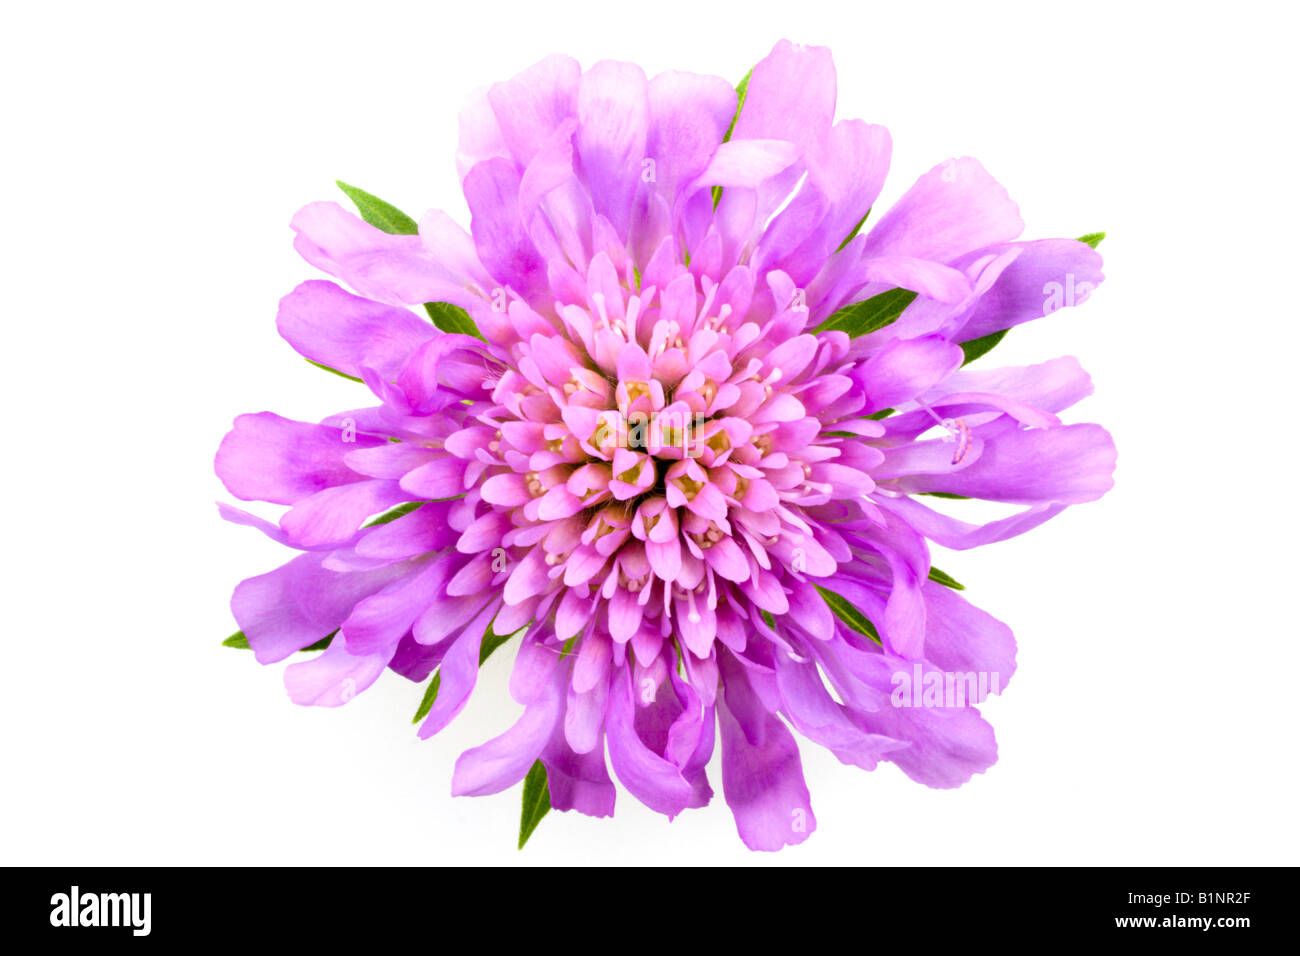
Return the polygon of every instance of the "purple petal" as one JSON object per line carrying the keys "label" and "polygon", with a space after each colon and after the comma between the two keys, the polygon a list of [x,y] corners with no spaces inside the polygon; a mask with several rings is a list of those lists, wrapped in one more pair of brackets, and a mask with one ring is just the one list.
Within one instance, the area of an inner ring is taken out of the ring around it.
{"label": "purple petal", "polygon": [[692,189],[710,186],[754,188],[789,167],[799,156],[798,147],[786,141],[762,139],[738,140],[734,139],[718,147],[704,171],[694,181]]}
{"label": "purple petal", "polygon": [[1116,453],[1113,441],[1107,431],[1096,424],[1078,424],[1051,428],[1008,431],[985,443],[983,453],[970,467],[946,475],[919,475],[900,482],[910,492],[938,491],[997,501],[1034,505],[1046,502],[1073,504],[1096,500],[1112,487]]}
{"label": "purple petal", "polygon": [[392,235],[375,228],[334,202],[316,202],[303,207],[294,217],[291,224],[297,235],[294,248],[310,263],[323,271],[340,279],[367,298],[392,305],[417,304],[429,301],[452,301],[462,305],[465,297],[466,276],[451,271],[431,254],[420,236]]}
{"label": "purple petal", "polygon": [[418,346],[436,334],[434,327],[411,312],[350,294],[330,281],[309,279],[281,300],[277,321],[279,333],[304,357],[360,379],[362,365],[374,368],[385,376],[392,376]]}
{"label": "purple petal", "polygon": [[371,685],[385,671],[397,644],[375,653],[354,656],[348,652],[342,641],[336,640],[324,651],[311,660],[292,664],[285,669],[284,682],[291,700],[296,704],[333,707],[343,705]]}
{"label": "purple petal", "polygon": [[752,850],[773,851],[803,842],[816,826],[795,740],[781,719],[768,714],[762,742],[757,745],[751,743],[725,704],[720,702],[718,708],[722,753],[722,780],[724,796],[733,813],[741,840]]}
{"label": "purple petal", "polygon": [[868,234],[863,251],[863,258],[879,256],[906,256],[938,262],[949,262],[968,252],[1015,239],[1024,228],[1017,206],[977,160],[969,158],[947,160],[923,175],[877,223]]}
{"label": "purple petal", "polygon": [[545,285],[545,265],[519,217],[518,206],[521,179],[519,173],[509,161],[497,158],[481,163],[473,168],[465,178],[464,193],[472,215],[471,230],[479,258],[489,273],[502,284],[508,284],[525,296]]}
{"label": "purple petal", "polygon": [[479,652],[485,631],[492,618],[494,606],[490,603],[474,620],[470,622],[448,651],[439,668],[440,684],[438,695],[429,713],[419,729],[419,737],[424,740],[434,735],[450,723],[464,707],[476,683],[479,665]]}
{"label": "purple petal", "polygon": [[305,548],[315,548],[348,543],[367,519],[396,505],[412,500],[413,496],[391,480],[376,479],[359,481],[322,490],[298,502],[280,520],[290,545]]}
{"label": "purple petal", "polygon": [[733,140],[781,139],[797,145],[800,153],[807,152],[829,136],[834,114],[836,94],[836,78],[830,50],[824,47],[804,47],[781,39],[766,58],[756,64],[748,81],[746,99],[733,133]]}
{"label": "purple petal", "polygon": [[577,754],[569,747],[561,730],[557,728],[541,757],[547,771],[547,784],[553,809],[564,811],[572,809],[589,816],[608,817],[614,814],[616,791],[606,766],[603,737],[589,753]]}
{"label": "purple petal", "polygon": [[682,776],[677,766],[646,747],[638,735],[633,721],[634,709],[630,679],[625,668],[624,678],[611,689],[607,722],[609,754],[615,773],[629,792],[648,807],[672,818],[686,808],[692,800],[692,787]]}
{"label": "purple petal", "polygon": [[462,753],[456,762],[452,784],[452,796],[481,796],[499,792],[523,780],[554,734],[562,709],[563,696],[561,681],[551,680],[547,690],[526,707],[524,713],[512,727],[492,740]]}
{"label": "purple petal", "polygon": [[303,554],[274,571],[242,581],[235,589],[231,602],[232,613],[260,663],[275,662],[321,639],[341,626],[358,602],[407,572],[403,564],[365,572],[339,573],[323,569],[324,554]]}
{"label": "purple petal", "polygon": [[576,144],[596,212],[607,217],[621,237],[628,234],[633,196],[641,184],[646,147],[649,106],[645,73],[635,64],[601,61],[584,73],[579,85],[577,108],[579,123]]}
{"label": "purple petal", "polygon": [[1010,628],[986,612],[972,605],[954,590],[928,581],[923,588],[927,607],[925,649],[925,658],[944,671],[952,673],[976,672],[988,675],[989,687],[999,693],[1011,678],[1016,668],[1016,644]]}
{"label": "purple petal", "polygon": [[349,452],[381,443],[379,439],[364,435],[352,435],[340,428],[293,421],[268,412],[240,415],[218,448],[215,465],[217,474],[231,494],[244,500],[260,500],[289,505],[327,488],[357,481],[363,477],[346,466],[344,459]]}
{"label": "purple petal", "polygon": [[655,180],[659,191],[671,203],[675,200],[677,187],[698,175],[707,165],[714,151],[720,144],[734,114],[737,96],[730,84],[717,77],[678,72],[665,72],[654,77],[648,84],[649,118],[646,155],[655,160]]}
{"label": "purple petal", "polygon": [[860,366],[855,373],[866,392],[867,400],[864,410],[873,412],[898,405],[927,391],[960,366],[964,357],[961,349],[940,336],[929,336],[919,339],[891,342]]}
{"label": "purple petal", "polygon": [[497,120],[502,140],[520,168],[525,167],[541,145],[563,121],[575,116],[581,69],[577,61],[563,55],[554,55],[541,61],[510,80],[491,87],[487,96]]}
{"label": "purple petal", "polygon": [[1068,505],[1057,503],[1037,504],[1015,515],[978,525],[962,521],[940,513],[911,498],[898,498],[881,502],[880,506],[898,515],[928,538],[944,547],[956,550],[964,550],[1007,539],[1023,533],[1043,523],[1063,511]]}
{"label": "purple petal", "polygon": [[[1020,244],[1019,254],[1001,273],[952,333],[955,340],[968,341],[1045,316],[1063,307],[1082,305],[1104,279],[1101,255],[1084,243],[1069,239],[1047,239]],[[1005,247],[996,247],[982,254],[995,254]]]}

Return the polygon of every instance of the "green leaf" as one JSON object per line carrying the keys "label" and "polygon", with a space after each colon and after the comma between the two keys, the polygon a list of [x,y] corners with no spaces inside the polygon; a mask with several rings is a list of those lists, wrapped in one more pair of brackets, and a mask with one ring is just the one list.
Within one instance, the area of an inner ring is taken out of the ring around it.
{"label": "green leaf", "polygon": [[325,650],[329,647],[333,639],[338,634],[338,628],[320,640],[306,647],[300,649],[301,653]]}
{"label": "green leaf", "polygon": [[411,513],[427,502],[421,501],[403,503],[379,515],[363,525],[363,529],[385,524]]}
{"label": "green leaf", "polygon": [[894,322],[917,296],[916,292],[900,288],[895,288],[839,309],[815,329],[815,333],[830,331],[844,331],[851,337],[856,337],[876,331]]}
{"label": "green leaf", "polygon": [[479,664],[481,667],[494,651],[505,643],[519,631],[504,635],[496,635],[489,626],[488,632],[485,635],[480,647]]}
{"label": "green leaf", "polygon": [[1085,243],[1095,250],[1102,240],[1107,236],[1103,230],[1102,232],[1089,233],[1079,237],[1077,241]]}
{"label": "green leaf", "polygon": [[936,567],[931,566],[929,573],[929,580],[949,588],[956,590],[965,590],[965,586],[958,582],[949,575]]}
{"label": "green leaf", "polygon": [[881,639],[873,623],[845,598],[837,593],[817,585],[813,584],[831,609],[838,617],[852,628],[880,645]]}
{"label": "green leaf", "polygon": [[1002,329],[982,337],[961,343],[961,347],[965,356],[962,365],[967,365],[993,349],[1007,333],[1008,329]]}
{"label": "green leaf", "polygon": [[522,850],[527,841],[543,818],[551,809],[546,770],[542,762],[537,760],[529,771],[524,780],[518,849]]}
{"label": "green leaf", "polygon": [[835,252],[842,251],[859,233],[871,213],[871,208],[869,208],[838,247]]}
{"label": "green leaf", "polygon": [[363,383],[362,379],[349,375],[331,367],[314,361],[309,359],[305,359],[313,366],[354,382]]}
{"label": "green leaf", "polygon": [[727,131],[722,142],[728,142],[733,134],[735,128],[746,100],[748,85],[752,76],[752,67],[736,86],[737,100],[737,105],[735,113]]}
{"label": "green leaf", "polygon": [[[479,658],[480,668],[494,651],[505,643],[512,637],[522,632],[523,628],[509,634],[501,636],[495,634],[490,623],[486,630],[480,647]],[[427,716],[436,700],[440,685],[440,672],[436,672],[426,689],[421,702],[412,722],[417,725]]]}
{"label": "green leaf", "polygon": [[418,724],[429,714],[436,699],[440,685],[440,671],[434,674],[432,679],[426,689],[421,702],[411,723]]}
{"label": "green leaf", "polygon": [[371,225],[389,234],[402,235],[418,235],[418,225],[415,220],[390,204],[363,190],[340,181],[336,180],[336,184],[355,204],[362,219]]}
{"label": "green leaf", "polygon": [[[733,118],[723,139],[724,144],[729,141],[733,133],[746,100],[748,84],[752,75],[752,67],[736,86],[737,100],[737,106]],[[715,210],[722,196],[722,187],[715,185],[712,189],[712,199]],[[689,267],[689,261],[685,264]]]}
{"label": "green leaf", "polygon": [[430,302],[425,304],[425,308],[435,326],[444,332],[450,333],[471,335],[482,339],[483,337],[467,312],[462,308],[453,304],[444,302]]}
{"label": "green leaf", "polygon": [[944,492],[918,492],[919,494],[946,499],[959,500],[970,500],[970,496]]}
{"label": "green leaf", "polygon": [[885,408],[864,417],[873,420],[882,420],[888,417],[894,413],[895,409],[891,408]]}
{"label": "green leaf", "polygon": [[[250,645],[246,636],[242,631],[239,631],[222,641],[222,646],[240,649],[251,649]],[[324,650],[329,646],[338,631],[338,628],[325,637],[307,647],[301,648],[299,652],[306,652]]]}

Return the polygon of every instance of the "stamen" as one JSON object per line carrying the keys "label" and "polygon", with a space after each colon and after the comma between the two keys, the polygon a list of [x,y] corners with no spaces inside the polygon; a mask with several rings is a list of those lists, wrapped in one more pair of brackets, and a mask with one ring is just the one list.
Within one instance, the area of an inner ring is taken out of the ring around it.
{"label": "stamen", "polygon": [[919,399],[915,399],[916,403],[930,415],[947,433],[941,440],[946,443],[956,442],[957,446],[950,464],[959,465],[969,451],[972,437],[970,429],[963,419],[942,418],[927,404]]}
{"label": "stamen", "polygon": [[695,589],[686,591],[689,610],[688,619],[692,624],[699,624],[702,618],[697,609],[695,599]]}
{"label": "stamen", "polygon": [[596,292],[591,295],[591,299],[597,310],[601,324],[605,327],[609,327],[610,323],[607,312],[606,305],[606,300],[604,294],[600,292]]}
{"label": "stamen", "polygon": [[641,306],[641,300],[639,296],[633,295],[628,300],[624,322],[628,333],[627,337],[628,341],[632,340],[637,324],[638,319]]}

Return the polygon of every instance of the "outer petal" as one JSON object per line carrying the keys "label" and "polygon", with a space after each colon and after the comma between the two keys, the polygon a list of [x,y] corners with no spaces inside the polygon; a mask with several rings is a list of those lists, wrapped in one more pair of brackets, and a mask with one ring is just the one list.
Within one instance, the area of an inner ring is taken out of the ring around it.
{"label": "outer petal", "polygon": [[868,124],[860,120],[847,120],[832,127],[826,152],[811,158],[809,175],[810,182],[828,197],[831,211],[821,226],[826,243],[825,251],[834,252],[873,205],[878,197],[890,164],[893,143],[888,130],[882,126]]}
{"label": "outer petal", "polygon": [[646,149],[648,156],[655,160],[655,182],[660,193],[672,204],[678,185],[688,181],[703,171],[714,151],[721,142],[735,111],[737,97],[730,84],[718,77],[667,71],[656,76],[648,83],[649,121]]}
{"label": "outer petal", "polygon": [[836,77],[830,50],[825,47],[806,47],[783,40],[778,42],[769,55],[754,67],[747,85],[746,100],[733,132],[733,140],[756,139],[780,139],[796,144],[802,154],[825,141],[830,131],[835,109]]}
{"label": "outer petal", "polygon": [[346,466],[343,459],[350,452],[382,443],[378,439],[363,435],[351,435],[340,428],[293,421],[268,412],[238,416],[219,447],[215,463],[216,472],[232,495],[245,500],[262,500],[277,504],[293,504],[324,489],[361,480],[361,476]]}
{"label": "outer petal", "polygon": [[724,796],[733,813],[741,839],[752,850],[772,851],[803,842],[816,826],[796,744],[785,724],[776,715],[768,715],[762,743],[756,745],[751,743],[720,697],[718,709],[722,751],[722,779]]}
{"label": "outer petal", "polygon": [[399,564],[367,572],[337,573],[322,568],[326,554],[303,554],[273,571],[241,582],[235,589],[231,602],[233,616],[248,639],[259,663],[275,662],[321,639],[342,625],[357,603],[407,572],[406,566]]}
{"label": "outer petal", "polygon": [[904,256],[946,263],[974,250],[1014,239],[1024,228],[1017,207],[1002,187],[973,158],[948,160],[924,174],[869,232],[863,252],[864,258],[886,255]]}
{"label": "outer petal", "polygon": [[941,303],[960,302],[969,295],[971,288],[967,277],[958,270],[937,263],[914,257],[895,255],[888,255],[866,259],[863,265],[862,276],[867,282],[908,289]]}
{"label": "outer petal", "polygon": [[933,404],[951,393],[993,393],[1054,413],[1062,411],[1093,392],[1091,379],[1075,357],[1067,356],[1031,366],[984,369],[964,369],[953,374],[924,396],[924,400]]}
{"label": "outer petal", "polygon": [[576,754],[565,741],[562,728],[557,727],[541,758],[547,769],[551,806],[560,811],[574,810],[590,816],[604,817],[613,816],[616,798],[616,791],[606,767],[603,738],[589,753]]}
{"label": "outer petal", "polygon": [[383,672],[393,655],[396,644],[370,654],[355,656],[347,652],[344,642],[336,640],[323,652],[311,660],[292,664],[285,669],[284,682],[290,697],[296,704],[334,707],[344,704],[371,685]]}
{"label": "outer petal", "polygon": [[496,607],[494,601],[467,625],[446,654],[439,669],[440,689],[433,706],[419,730],[420,739],[426,739],[444,728],[464,707],[476,683],[479,664],[479,652],[484,634]]}
{"label": "outer petal", "polygon": [[1050,519],[1065,509],[1068,505],[1057,503],[1046,503],[1035,505],[1013,516],[978,525],[962,521],[940,513],[911,498],[898,498],[880,502],[881,507],[898,515],[921,534],[944,547],[956,550],[964,550],[1007,539],[1026,532]]}
{"label": "outer petal", "polygon": [[520,173],[506,160],[498,158],[486,161],[473,168],[466,177],[464,184],[465,195],[472,215],[471,228],[479,259],[494,278],[526,295],[545,285],[545,264],[520,220],[518,206],[521,178]]}
{"label": "outer petal", "polygon": [[872,412],[891,407],[912,399],[927,391],[959,367],[963,359],[963,351],[940,336],[928,336],[920,339],[892,342],[861,365],[855,375],[859,378],[866,393],[865,412]]}
{"label": "outer petal", "polygon": [[290,545],[310,549],[345,544],[353,537],[367,519],[398,504],[413,500],[416,496],[405,491],[395,481],[380,479],[360,481],[325,489],[299,501],[280,520]]}
{"label": "outer petal", "polygon": [[945,475],[920,475],[900,480],[901,485],[909,492],[938,491],[991,500],[1032,505],[1047,502],[1071,504],[1095,500],[1112,487],[1116,453],[1114,444],[1108,432],[1096,424],[1078,424],[1053,428],[1009,431],[984,444],[982,455],[969,467]]}
{"label": "outer petal", "polygon": [[1011,678],[1015,670],[1016,645],[1011,629],[986,612],[974,606],[953,590],[928,581],[923,588],[927,608],[925,647],[925,659],[948,673],[982,672],[988,676],[988,687],[998,693]]}
{"label": "outer petal", "polygon": [[[952,333],[955,341],[968,341],[1048,315],[1060,308],[1081,305],[1104,279],[1101,255],[1084,243],[1071,239],[1047,239],[1020,244],[1019,254],[1001,273]],[[996,254],[1010,248],[1005,246],[983,251],[983,255]]]}
{"label": "outer petal", "polygon": [[472,167],[485,160],[496,157],[511,158],[491,104],[488,87],[482,87],[471,93],[459,115],[459,139],[456,157],[458,171],[461,181]]}
{"label": "outer petal", "polygon": [[551,680],[546,691],[531,702],[516,723],[504,733],[480,746],[464,752],[457,760],[452,783],[452,796],[480,796],[499,792],[523,780],[532,764],[538,759],[554,732],[563,707],[563,686],[561,680]]}
{"label": "outer petal", "polygon": [[575,116],[581,68],[576,60],[562,55],[554,55],[541,61],[510,80],[490,87],[487,97],[496,117],[502,139],[519,168],[525,167],[541,145],[564,120]]}
{"label": "outer petal", "polygon": [[419,569],[359,602],[342,626],[342,638],[351,654],[374,653],[393,646],[410,630],[412,625],[433,597],[445,578],[446,570],[435,561],[431,561]]}
{"label": "outer petal", "polygon": [[718,147],[704,171],[697,177],[688,192],[707,186],[740,187],[753,188],[791,166],[798,157],[798,148],[793,144],[778,140],[733,140]]}
{"label": "outer petal", "polygon": [[607,722],[609,753],[615,772],[625,787],[646,806],[671,818],[687,808],[693,797],[692,787],[681,775],[677,766],[647,748],[638,735],[633,720],[632,690],[628,670],[624,669],[622,679],[617,679],[611,689]]}
{"label": "outer petal", "polygon": [[395,305],[422,303],[428,301],[451,301],[461,305],[465,296],[466,277],[454,273],[432,256],[420,236],[392,235],[377,229],[334,202],[318,202],[302,207],[290,223],[296,233],[295,248],[310,264],[340,279],[368,298]]}
{"label": "outer petal", "polygon": [[646,146],[649,106],[645,73],[635,64],[603,61],[585,72],[580,81],[577,107],[579,124],[576,143],[596,213],[606,216],[621,237],[628,234],[633,198],[641,182]]}
{"label": "outer petal", "polygon": [[944,789],[961,786],[977,773],[982,773],[996,762],[997,750],[993,729],[974,708],[898,708],[886,706],[874,712],[859,715],[859,722],[870,731],[910,742],[910,747],[884,755],[886,759],[896,764],[911,778],[930,787]]}
{"label": "outer petal", "polygon": [[806,737],[831,750],[841,762],[872,770],[882,755],[906,745],[890,738],[865,732],[853,723],[848,708],[834,700],[826,689],[814,662],[797,663],[782,651],[775,652],[777,680],[786,712],[795,728]]}
{"label": "outer petal", "polygon": [[418,346],[436,334],[435,328],[406,309],[396,308],[348,293],[333,283],[323,280],[308,280],[281,300],[276,324],[280,334],[304,357],[359,379],[361,365],[367,365],[390,377]]}

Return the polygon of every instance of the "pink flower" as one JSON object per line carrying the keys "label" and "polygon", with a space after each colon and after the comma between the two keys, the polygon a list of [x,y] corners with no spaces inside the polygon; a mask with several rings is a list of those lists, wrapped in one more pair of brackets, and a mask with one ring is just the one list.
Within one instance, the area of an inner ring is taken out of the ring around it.
{"label": "pink flower", "polygon": [[[337,706],[366,688],[387,668],[419,681],[437,670],[437,694],[418,732],[426,738],[455,718],[473,691],[480,659],[507,635],[520,634],[509,690],[524,714],[500,736],[460,756],[452,791],[477,796],[516,785],[540,759],[555,808],[612,815],[616,795],[607,765],[636,799],[670,817],[711,799],[706,767],[720,736],[722,788],[747,846],[767,850],[802,841],[816,825],[791,728],[864,770],[887,759],[927,786],[955,787],[995,762],[994,735],[974,706],[1012,676],[1015,648],[1009,629],[933,578],[926,539],[960,549],[1013,536],[1110,488],[1115,448],[1100,426],[1063,424],[1056,415],[1091,391],[1074,359],[992,371],[960,370],[970,343],[1081,300],[1102,280],[1098,253],[1078,240],[1015,241],[1023,227],[1015,204],[974,159],[952,160],[926,173],[867,233],[857,234],[882,185],[891,152],[888,132],[857,120],[834,122],[835,76],[828,50],[781,43],[753,70],[738,118],[736,93],[720,78],[670,72],[648,80],[636,65],[551,58],[475,96],[462,114],[458,162],[472,219],[468,235],[441,211],[425,214],[415,235],[384,233],[331,202],[308,205],[295,216],[296,247],[309,262],[353,288],[308,280],[281,301],[279,331],[302,356],[364,382],[379,403],[307,425],[267,413],[239,417],[217,453],[217,472],[235,497],[289,506],[276,526],[229,507],[223,513],[303,552],[281,568],[239,584],[231,608],[259,662],[275,662],[338,631],[323,654],[287,667],[285,681],[296,703]],[[970,694],[919,707],[898,694],[901,675],[927,682],[970,672],[996,677]],[[978,497],[1023,506],[1015,515],[977,527],[942,515],[918,495]],[[432,301],[461,308],[483,336],[441,332],[409,308]],[[1045,300],[1046,288],[1069,279],[1070,302]]]}

